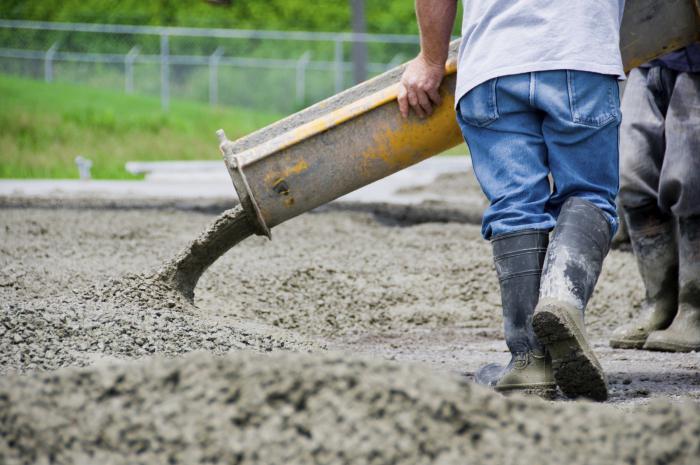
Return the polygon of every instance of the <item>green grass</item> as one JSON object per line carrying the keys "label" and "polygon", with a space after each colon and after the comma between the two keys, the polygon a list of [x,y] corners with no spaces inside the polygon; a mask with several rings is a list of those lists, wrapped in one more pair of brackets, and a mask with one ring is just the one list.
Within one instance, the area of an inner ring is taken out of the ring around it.
{"label": "green grass", "polygon": [[92,174],[95,179],[134,179],[124,168],[126,161],[187,160],[219,159],[218,145],[214,131],[223,127],[232,140],[274,121],[283,115],[238,108],[216,108],[200,103],[172,100],[170,112],[162,112],[158,98],[124,94],[120,92],[59,83],[46,83],[0,75],[0,178],[78,178],[74,159],[78,154],[93,160]]}

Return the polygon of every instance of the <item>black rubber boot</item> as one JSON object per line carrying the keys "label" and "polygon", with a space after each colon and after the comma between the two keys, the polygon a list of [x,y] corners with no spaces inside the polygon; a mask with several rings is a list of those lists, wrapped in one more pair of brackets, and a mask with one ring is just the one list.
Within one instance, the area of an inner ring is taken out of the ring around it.
{"label": "black rubber boot", "polygon": [[584,325],[584,311],[601,271],[603,261],[610,247],[611,235],[610,225],[604,212],[588,201],[577,198],[569,198],[564,204],[556,224],[546,256],[541,282],[539,302],[533,317],[533,329],[539,340],[550,353],[556,383],[565,395],[572,398],[584,397],[600,401],[608,399],[607,382],[604,372],[587,341]]}
{"label": "black rubber boot", "polygon": [[680,352],[700,351],[700,216],[693,217],[679,218],[679,278],[678,311],[670,326],[664,330],[655,331],[648,336],[644,349]]}
{"label": "black rubber boot", "polygon": [[616,329],[613,333],[610,343],[613,348],[641,349],[651,332],[668,328],[677,312],[678,304],[678,251],[673,216],[662,213],[655,203],[637,208],[625,208],[624,212],[633,249],[645,289],[645,298],[640,315],[631,322]]}
{"label": "black rubber boot", "polygon": [[508,365],[489,364],[478,370],[475,377],[477,383],[489,386],[500,392],[518,392],[538,395],[547,398],[553,397],[556,388],[552,374],[550,361],[534,334],[532,327],[532,316],[538,300],[540,277],[548,242],[548,235],[547,231],[527,230],[499,236],[492,240],[494,260],[499,279],[505,330],[505,339],[512,356]]}

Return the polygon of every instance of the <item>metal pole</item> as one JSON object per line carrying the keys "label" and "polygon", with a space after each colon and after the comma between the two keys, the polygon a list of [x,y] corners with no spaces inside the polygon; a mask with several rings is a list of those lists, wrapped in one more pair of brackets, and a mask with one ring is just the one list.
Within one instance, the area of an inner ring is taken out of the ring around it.
{"label": "metal pole", "polygon": [[167,111],[169,108],[170,91],[169,93],[169,36],[166,34],[161,34],[160,39],[160,54],[161,76],[161,105],[163,110]]}
{"label": "metal pole", "polygon": [[364,0],[350,0],[352,12],[352,29],[354,37],[352,44],[353,75],[355,83],[359,83],[367,79],[367,65],[368,57],[367,42],[364,40],[359,40],[360,35],[366,34],[365,4]]}
{"label": "metal pole", "polygon": [[124,63],[125,65],[125,92],[129,94],[133,93],[134,89],[133,66],[134,62],[140,51],[139,46],[133,46],[130,50],[125,57]]}
{"label": "metal pole", "polygon": [[310,51],[306,51],[300,58],[297,63],[296,70],[296,100],[298,104],[303,104],[305,99],[305,82],[306,68],[310,60],[311,55]]}
{"label": "metal pole", "polygon": [[54,42],[50,48],[46,51],[44,59],[44,77],[46,82],[52,82],[53,78],[53,62],[56,52],[58,48],[58,42]]}
{"label": "metal pole", "polygon": [[344,70],[343,55],[343,43],[342,39],[336,39],[335,44],[335,55],[334,59],[335,67],[335,93],[340,93],[343,89],[343,74]]}
{"label": "metal pole", "polygon": [[223,55],[224,51],[223,47],[217,47],[217,49],[210,55],[209,60],[209,99],[210,105],[214,106],[218,104],[218,68],[221,56]]}
{"label": "metal pole", "polygon": [[387,65],[386,64],[386,69],[388,70],[397,66],[402,63],[405,59],[403,53],[399,53],[395,55],[394,55]]}

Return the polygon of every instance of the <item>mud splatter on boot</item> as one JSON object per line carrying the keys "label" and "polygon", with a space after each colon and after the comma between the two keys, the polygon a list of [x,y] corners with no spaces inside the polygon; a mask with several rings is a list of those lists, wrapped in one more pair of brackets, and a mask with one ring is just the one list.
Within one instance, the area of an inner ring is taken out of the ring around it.
{"label": "mud splatter on boot", "polygon": [[599,208],[587,201],[570,197],[563,205],[548,249],[541,280],[540,297],[533,319],[534,332],[551,355],[556,383],[567,397],[585,397],[600,401],[606,400],[608,395],[607,381],[601,366],[588,343],[584,325],[584,312],[601,271],[603,260],[609,249],[611,237],[611,229],[606,216]]}

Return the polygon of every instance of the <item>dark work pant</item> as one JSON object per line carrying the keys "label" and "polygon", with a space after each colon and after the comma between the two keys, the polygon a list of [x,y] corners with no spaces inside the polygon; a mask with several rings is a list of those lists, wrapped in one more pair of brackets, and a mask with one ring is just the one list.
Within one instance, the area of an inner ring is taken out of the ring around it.
{"label": "dark work pant", "polygon": [[630,74],[622,101],[622,121],[620,133],[620,187],[619,202],[627,209],[655,203],[665,212],[681,217],[700,215],[700,73],[681,73],[660,67],[634,69]]}

